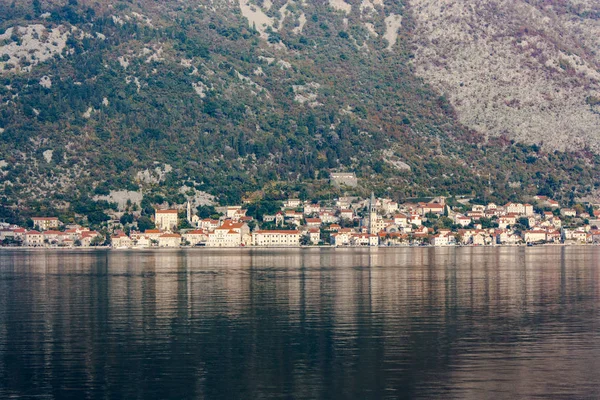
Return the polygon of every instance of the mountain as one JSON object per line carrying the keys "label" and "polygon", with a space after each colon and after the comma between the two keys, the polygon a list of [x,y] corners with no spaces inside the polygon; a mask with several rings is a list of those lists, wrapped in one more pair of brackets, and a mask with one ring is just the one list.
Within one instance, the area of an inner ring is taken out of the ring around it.
{"label": "mountain", "polygon": [[[105,200],[138,202],[145,196],[145,204],[196,202],[238,203],[242,198],[325,197],[340,192],[327,184],[331,171],[354,171],[360,179],[362,194],[372,190],[399,198],[445,194],[479,196],[502,201],[540,192],[570,201],[596,195],[598,171],[596,66],[594,40],[587,35],[599,24],[592,2],[573,1],[574,7],[548,6],[552,2],[490,1],[485,8],[474,1],[435,2],[426,0],[300,1],[287,0],[139,1],[14,1],[0,0],[0,162],[3,214],[15,218],[15,209],[25,214],[68,210],[68,214],[88,215],[110,206]],[[529,54],[535,34],[544,55]],[[521,9],[539,13],[528,17]],[[576,11],[586,16],[575,22]]]}
{"label": "mountain", "polygon": [[415,56],[414,63],[417,75],[422,77],[435,88],[445,94],[458,112],[459,121],[477,131],[496,136],[503,135],[528,143],[541,143],[552,149],[579,149],[588,147],[597,152],[600,148],[600,31],[600,2],[573,0],[565,1],[517,0],[482,1],[470,0],[448,2],[432,0],[411,0],[411,5],[416,27]]}

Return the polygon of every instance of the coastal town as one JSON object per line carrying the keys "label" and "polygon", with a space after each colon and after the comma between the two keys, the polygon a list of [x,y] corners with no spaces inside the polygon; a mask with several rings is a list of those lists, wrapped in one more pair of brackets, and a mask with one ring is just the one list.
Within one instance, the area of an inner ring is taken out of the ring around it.
{"label": "coastal town", "polygon": [[491,246],[497,245],[600,244],[600,208],[591,204],[565,208],[556,201],[544,196],[533,196],[530,203],[474,204],[454,200],[451,205],[446,197],[434,198],[427,202],[402,203],[372,195],[370,198],[342,197],[326,202],[304,201],[293,198],[282,201],[280,209],[276,213],[260,215],[256,218],[247,215],[248,208],[245,204],[213,208],[216,214],[204,219],[194,212],[189,202],[179,208],[155,209],[151,228],[137,229],[133,219],[124,227],[123,218],[111,221],[110,231],[96,231],[77,224],[65,224],[54,216],[31,217],[26,228],[4,223],[0,225],[0,241],[3,246],[22,247],[86,247],[109,246],[114,249],[139,248],[217,247],[223,248],[324,246],[345,247],[408,246]]}

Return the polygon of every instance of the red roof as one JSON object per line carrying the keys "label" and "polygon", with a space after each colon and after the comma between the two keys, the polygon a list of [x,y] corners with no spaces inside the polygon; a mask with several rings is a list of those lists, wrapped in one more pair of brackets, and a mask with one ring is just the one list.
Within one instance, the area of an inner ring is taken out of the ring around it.
{"label": "red roof", "polygon": [[377,236],[373,234],[359,233],[351,235],[354,237],[365,238],[375,237]]}
{"label": "red roof", "polygon": [[227,219],[219,229],[234,229],[238,228],[238,229],[243,227],[244,223],[234,223]]}
{"label": "red roof", "polygon": [[93,237],[98,236],[99,234],[98,232],[94,231],[86,231],[82,233],[82,238]]}
{"label": "red roof", "polygon": [[295,230],[258,230],[260,231],[256,231],[256,233],[261,234],[299,234],[299,231]]}
{"label": "red roof", "polygon": [[195,230],[186,232],[186,234],[205,234],[205,232],[201,229],[197,230]]}
{"label": "red roof", "polygon": [[178,234],[164,234],[159,237],[161,238],[180,238],[182,237]]}
{"label": "red roof", "polygon": [[156,213],[159,214],[176,214],[179,212],[176,210],[156,210]]}

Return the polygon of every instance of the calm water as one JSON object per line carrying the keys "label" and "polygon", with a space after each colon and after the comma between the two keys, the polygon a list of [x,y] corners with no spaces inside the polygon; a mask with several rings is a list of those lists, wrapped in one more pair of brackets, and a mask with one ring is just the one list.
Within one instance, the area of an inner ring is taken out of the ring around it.
{"label": "calm water", "polygon": [[501,248],[338,250],[120,251],[0,251],[0,398],[71,399],[381,399],[385,398],[444,399],[600,399],[600,248],[541,247],[537,248]]}

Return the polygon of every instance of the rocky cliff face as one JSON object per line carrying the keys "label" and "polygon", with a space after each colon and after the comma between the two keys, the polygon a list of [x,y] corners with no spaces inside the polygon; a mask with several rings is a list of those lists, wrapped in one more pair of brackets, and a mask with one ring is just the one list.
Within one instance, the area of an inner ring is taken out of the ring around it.
{"label": "rocky cliff face", "polygon": [[487,135],[497,136],[502,135],[529,143],[542,143],[549,149],[582,148],[587,146],[600,151],[600,3],[592,0],[543,1],[505,0],[480,1],[476,0],[445,1],[431,0],[409,0],[410,10],[415,22],[415,56],[413,64],[418,75],[446,95],[457,110],[460,122]]}

